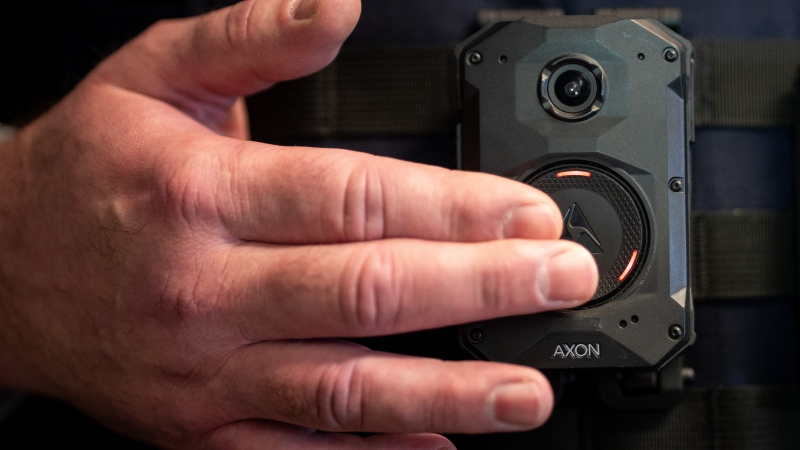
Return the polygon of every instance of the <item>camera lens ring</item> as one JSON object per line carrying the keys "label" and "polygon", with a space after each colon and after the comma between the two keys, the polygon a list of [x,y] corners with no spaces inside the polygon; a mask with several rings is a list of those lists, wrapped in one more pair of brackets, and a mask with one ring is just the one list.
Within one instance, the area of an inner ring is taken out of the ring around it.
{"label": "camera lens ring", "polygon": [[592,73],[586,68],[577,64],[568,64],[558,68],[553,74],[551,78],[552,81],[548,82],[548,95],[556,108],[567,113],[578,114],[590,108],[594,101],[598,90],[597,81]]}
{"label": "camera lens ring", "polygon": [[606,94],[606,78],[604,72],[597,62],[585,56],[572,54],[562,56],[553,60],[546,65],[541,73],[539,85],[539,95],[542,106],[549,114],[559,120],[572,121],[585,120],[595,115],[604,105]]}

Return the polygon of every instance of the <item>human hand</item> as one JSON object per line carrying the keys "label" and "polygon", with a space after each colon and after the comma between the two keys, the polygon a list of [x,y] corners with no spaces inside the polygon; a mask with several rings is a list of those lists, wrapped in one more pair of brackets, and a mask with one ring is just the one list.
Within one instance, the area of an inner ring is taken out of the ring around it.
{"label": "human hand", "polygon": [[[248,1],[203,17],[159,23],[105,61],[62,102],[0,149],[0,385],[47,394],[70,402],[116,430],[166,448],[271,449],[432,449],[452,447],[440,432],[474,433],[528,429],[542,424],[552,407],[552,393],[544,377],[534,369],[486,362],[448,362],[381,353],[331,338],[387,335],[503,316],[574,307],[592,295],[598,278],[592,257],[576,244],[557,240],[561,227],[558,209],[545,195],[520,183],[483,174],[455,172],[347,151],[281,147],[248,142],[246,115],[239,97],[315,71],[329,63],[357,20],[360,6],[356,0]],[[312,431],[383,433],[368,438]]]}

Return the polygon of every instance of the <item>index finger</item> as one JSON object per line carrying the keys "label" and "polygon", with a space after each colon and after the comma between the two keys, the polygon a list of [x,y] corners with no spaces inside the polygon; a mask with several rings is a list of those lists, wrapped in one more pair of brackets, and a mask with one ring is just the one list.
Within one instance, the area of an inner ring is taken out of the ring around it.
{"label": "index finger", "polygon": [[226,228],[239,239],[282,244],[331,243],[364,241],[388,238],[414,238],[445,241],[476,242],[508,238],[555,239],[560,236],[562,224],[558,208],[547,195],[523,183],[487,174],[451,171],[445,169],[342,150],[327,150],[307,148],[285,148],[242,142],[236,150],[227,153],[216,193],[218,213]]}

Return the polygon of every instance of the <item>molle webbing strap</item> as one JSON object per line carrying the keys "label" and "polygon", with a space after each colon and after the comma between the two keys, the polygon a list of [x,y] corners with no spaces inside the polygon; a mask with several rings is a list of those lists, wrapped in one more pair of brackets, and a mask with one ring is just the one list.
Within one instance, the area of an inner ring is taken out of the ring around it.
{"label": "molle webbing strap", "polygon": [[[622,412],[615,414],[595,414],[594,423],[596,434],[593,448],[622,450],[646,448],[650,450],[669,449],[696,449],[743,450],[800,448],[800,397],[798,386],[774,387],[747,386],[735,388],[688,389],[678,406],[664,415],[639,411]],[[626,427],[613,426],[620,421],[627,423]]]}
{"label": "molle webbing strap", "polygon": [[779,126],[789,127],[794,125],[795,103],[795,73],[800,64],[800,41],[779,40],[753,41],[694,41],[696,72],[695,92],[696,100],[696,118],[698,126],[762,127]]}
{"label": "molle webbing strap", "polygon": [[[636,411],[616,414],[616,418],[608,414],[596,414],[594,424],[597,433],[593,448],[600,450],[607,449],[621,450],[646,448],[650,450],[683,449],[755,450],[800,448],[800,391],[797,386],[775,387],[748,386],[735,388],[687,389],[683,399],[675,409],[660,418],[659,414]],[[627,429],[612,426],[620,420],[627,423]]]}
{"label": "molle webbing strap", "polygon": [[695,212],[692,216],[691,254],[692,258],[692,288],[694,298],[698,300],[735,298],[792,296],[797,293],[797,265],[795,216],[790,212],[765,211],[761,212]]}
{"label": "molle webbing strap", "polygon": [[316,74],[302,79],[280,84],[265,92],[248,99],[253,139],[269,142],[295,138],[437,135],[445,134],[454,136],[457,122],[457,88],[454,78],[456,67],[453,49],[387,49],[375,50],[344,50],[330,66]]}
{"label": "molle webbing strap", "polygon": [[[297,138],[433,135],[454,135],[458,117],[457,87],[455,81],[456,63],[453,49],[345,49],[330,66],[317,74],[298,80],[281,84],[266,92],[249,98],[253,136],[257,140],[271,142]],[[747,126],[751,127],[792,126],[794,113],[792,102],[796,69],[800,64],[800,41],[700,41],[694,41],[696,68],[696,120],[698,126]]]}
{"label": "molle webbing strap", "polygon": [[[452,439],[456,445],[469,442],[472,448],[501,448],[505,450],[527,450],[533,448],[557,448],[563,450],[763,450],[800,449],[800,389],[796,386],[743,386],[720,388],[688,388],[678,405],[667,411],[619,411],[597,406],[578,406],[562,405],[557,408],[550,420],[542,429],[520,434],[481,436],[456,436]],[[479,447],[484,440],[487,445]]]}

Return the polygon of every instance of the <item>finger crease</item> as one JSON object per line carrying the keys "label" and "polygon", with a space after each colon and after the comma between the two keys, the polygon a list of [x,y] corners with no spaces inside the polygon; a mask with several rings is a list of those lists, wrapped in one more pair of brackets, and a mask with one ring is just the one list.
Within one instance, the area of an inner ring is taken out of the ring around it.
{"label": "finger crease", "polygon": [[343,220],[342,224],[344,239],[352,241],[362,241],[379,239],[385,237],[385,229],[387,210],[386,192],[381,177],[371,169],[363,169],[359,168],[353,170],[347,180],[344,201]]}
{"label": "finger crease", "polygon": [[360,387],[361,381],[356,362],[341,365],[330,369],[325,375],[318,391],[318,397],[321,422],[334,431],[347,431],[351,429],[353,418],[357,418],[359,429],[363,429],[363,418],[358,409],[353,408],[356,404],[360,408],[364,404]]}
{"label": "finger crease", "polygon": [[247,1],[234,6],[229,11],[225,23],[225,36],[228,44],[234,52],[241,48],[246,49],[250,38],[250,26],[251,14],[256,3],[252,1]]}

